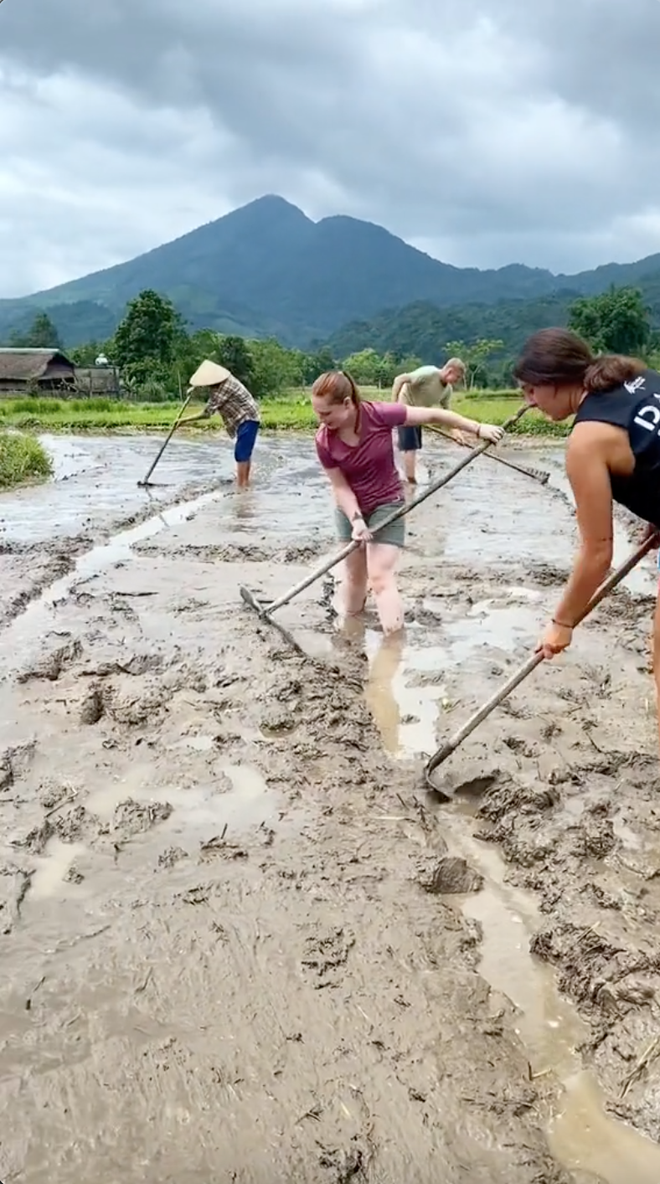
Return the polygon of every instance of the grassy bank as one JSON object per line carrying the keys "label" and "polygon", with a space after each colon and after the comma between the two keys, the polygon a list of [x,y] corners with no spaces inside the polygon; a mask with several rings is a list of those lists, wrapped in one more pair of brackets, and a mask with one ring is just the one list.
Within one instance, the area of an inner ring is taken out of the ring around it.
{"label": "grassy bank", "polygon": [[52,470],[50,458],[38,440],[31,436],[0,430],[0,489],[7,489],[29,482],[43,479],[49,476]]}
{"label": "grassy bank", "polygon": [[[101,398],[82,400],[65,400],[26,397],[0,400],[0,425],[49,432],[99,432],[125,430],[160,430],[169,428],[178,412],[180,403],[133,403]],[[316,425],[308,395],[298,391],[263,400],[260,404],[263,428],[273,430],[311,430]],[[502,424],[520,405],[520,396],[515,392],[492,392],[483,391],[475,394],[457,393],[452,404],[454,410],[483,422]],[[552,425],[536,412],[529,412],[513,430],[517,435],[563,437],[568,429],[563,425]],[[222,422],[217,416],[196,426],[194,431],[216,431],[222,428]],[[367,388],[362,391],[365,398],[389,400],[389,393]],[[186,414],[192,414],[200,409],[202,404],[191,405]]]}

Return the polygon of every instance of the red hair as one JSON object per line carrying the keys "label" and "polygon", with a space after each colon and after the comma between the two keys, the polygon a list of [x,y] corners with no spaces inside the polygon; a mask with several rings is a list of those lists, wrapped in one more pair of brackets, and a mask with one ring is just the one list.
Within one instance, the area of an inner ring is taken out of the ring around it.
{"label": "red hair", "polygon": [[343,403],[348,397],[358,411],[360,406],[360,397],[358,389],[352,377],[342,369],[323,373],[316,379],[312,387],[312,395],[327,398],[334,404]]}

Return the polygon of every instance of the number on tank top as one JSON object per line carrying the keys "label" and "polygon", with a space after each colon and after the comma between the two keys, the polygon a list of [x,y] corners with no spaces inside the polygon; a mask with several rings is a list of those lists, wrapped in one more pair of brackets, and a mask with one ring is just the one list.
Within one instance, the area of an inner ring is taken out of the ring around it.
{"label": "number on tank top", "polygon": [[660,410],[659,406],[647,405],[640,409],[633,420],[634,424],[643,428],[652,433],[657,430],[660,423]]}

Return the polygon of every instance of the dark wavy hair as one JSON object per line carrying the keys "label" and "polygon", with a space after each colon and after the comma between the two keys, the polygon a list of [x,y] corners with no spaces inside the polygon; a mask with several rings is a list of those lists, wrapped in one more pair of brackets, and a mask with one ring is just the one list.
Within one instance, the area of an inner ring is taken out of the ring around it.
{"label": "dark wavy hair", "polygon": [[519,383],[539,386],[581,384],[584,390],[590,392],[608,391],[643,373],[647,366],[639,359],[613,354],[596,356],[581,338],[567,329],[559,328],[546,328],[532,335],[526,342],[513,370],[514,376]]}

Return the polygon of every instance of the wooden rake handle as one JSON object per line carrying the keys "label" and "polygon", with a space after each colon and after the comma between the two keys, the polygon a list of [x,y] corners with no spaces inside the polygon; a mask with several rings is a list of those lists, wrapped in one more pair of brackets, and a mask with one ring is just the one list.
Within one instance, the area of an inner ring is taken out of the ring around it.
{"label": "wooden rake handle", "polygon": [[167,436],[149,470],[140,485],[144,485],[148,484],[149,480],[180,422],[192,398],[192,394],[187,397],[169,431]]}
{"label": "wooden rake handle", "polygon": [[[546,484],[549,479],[549,473],[541,470],[521,465],[501,456],[495,452],[485,453],[492,459],[516,471],[537,481],[541,484]],[[457,440],[447,432],[440,428],[434,425],[426,425],[429,430],[453,443],[468,449],[470,445]]]}
{"label": "wooden rake handle", "polygon": [[[542,653],[535,653],[510,678],[431,758],[427,764],[424,773],[427,785],[436,792],[440,792],[431,779],[432,772],[446,760],[481,723],[545,660]],[[656,533],[645,540],[643,544],[617,569],[606,579],[591,599],[576,621],[576,625],[580,624],[608,595],[660,541],[660,533]]]}
{"label": "wooden rake handle", "polygon": [[[494,445],[488,440],[481,442],[456,464],[450,471],[439,478],[408,502],[390,515],[383,521],[375,532],[375,536],[386,527],[395,521],[405,516],[447,484],[481,454]],[[326,561],[279,598],[269,604],[263,611],[268,618],[336,566],[357,548],[362,545],[359,541],[351,541],[342,550]],[[523,404],[502,426],[504,432],[519,420],[529,409],[529,404]]]}

